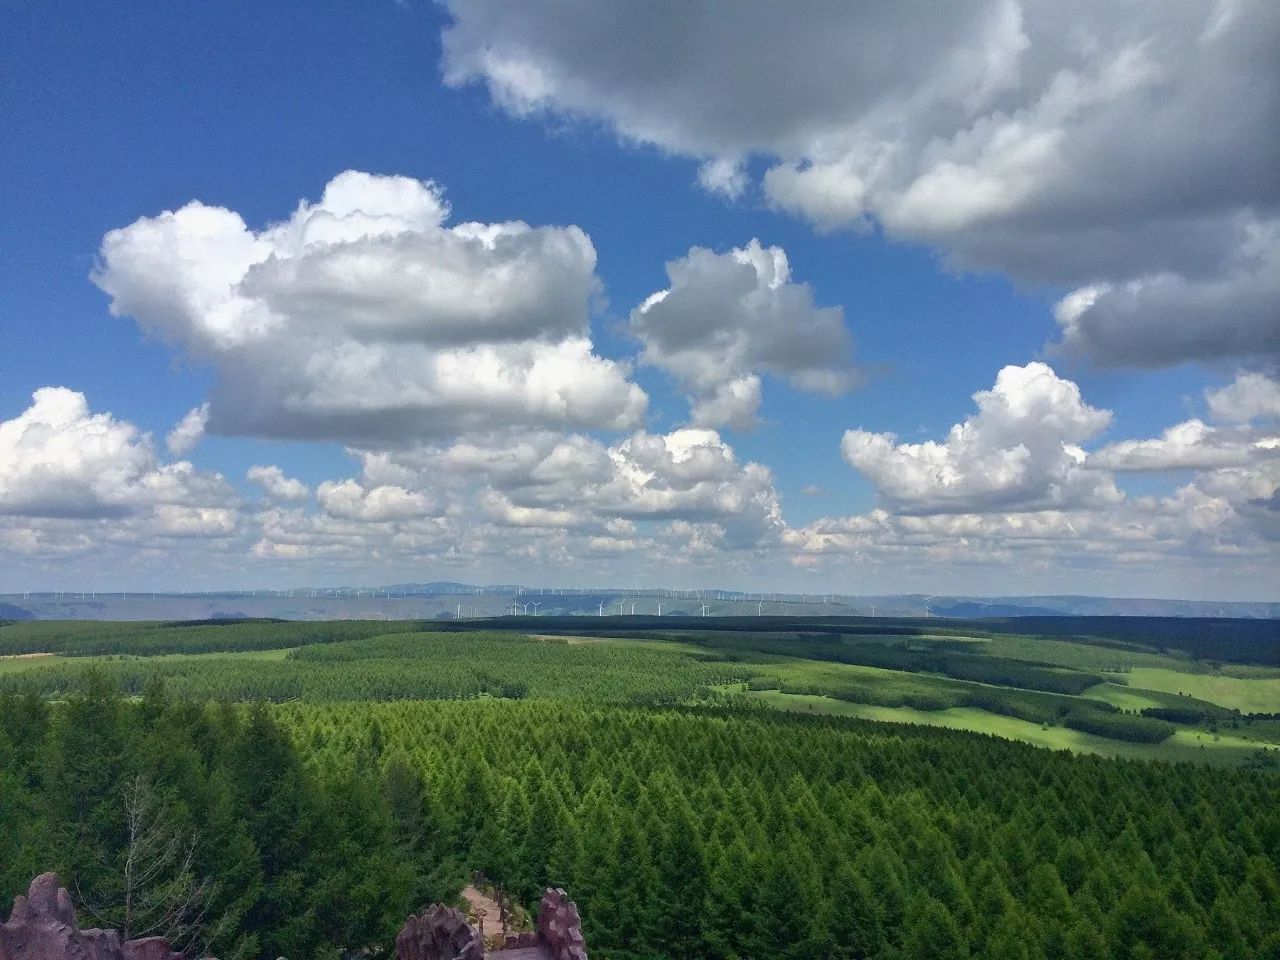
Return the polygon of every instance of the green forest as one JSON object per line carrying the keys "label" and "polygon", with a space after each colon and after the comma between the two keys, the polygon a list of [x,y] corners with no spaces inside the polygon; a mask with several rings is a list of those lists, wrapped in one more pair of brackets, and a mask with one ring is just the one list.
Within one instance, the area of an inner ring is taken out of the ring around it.
{"label": "green forest", "polygon": [[[531,907],[546,884],[563,886],[579,904],[591,955],[609,960],[795,958],[1064,958],[1272,958],[1280,956],[1280,776],[1273,761],[1277,716],[1228,705],[1263,702],[1275,678],[1276,638],[1214,636],[1151,642],[1159,624],[1090,636],[947,623],[761,624],[576,622],[527,619],[468,624],[411,623],[9,624],[0,629],[0,896],[13,897],[40,871],[56,869],[91,922],[138,934],[165,929],[190,956],[304,958],[387,950],[406,915],[429,901],[453,902],[476,870]],[[990,734],[983,719],[1064,738],[1072,750],[1049,750]],[[907,715],[978,718],[968,730],[884,721]],[[1127,684],[1130,673],[1154,682],[1171,675],[1173,693]],[[124,864],[140,856],[155,867],[138,878]],[[880,722],[842,713],[844,709],[882,711]],[[1177,692],[1180,682],[1217,701]]]}

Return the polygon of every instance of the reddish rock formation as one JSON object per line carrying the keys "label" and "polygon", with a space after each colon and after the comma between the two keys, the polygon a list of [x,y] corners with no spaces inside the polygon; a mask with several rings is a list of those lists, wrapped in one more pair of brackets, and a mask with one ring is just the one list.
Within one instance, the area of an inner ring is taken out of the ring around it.
{"label": "reddish rock formation", "polygon": [[395,949],[397,960],[483,960],[484,954],[483,943],[477,930],[470,926],[461,911],[435,903],[417,916],[411,915],[396,940]]}
{"label": "reddish rock formation", "polygon": [[564,889],[547,889],[542,899],[539,910],[538,927],[539,938],[553,960],[587,960],[587,954],[581,928],[581,922],[576,904],[568,898]]}
{"label": "reddish rock formation", "polygon": [[80,930],[69,894],[54,873],[45,873],[33,881],[26,896],[17,896],[9,920],[0,925],[0,960],[181,960],[181,954],[173,952],[163,938],[154,937],[121,942],[117,931],[96,929]]}
{"label": "reddish rock formation", "polygon": [[486,957],[504,960],[588,960],[578,910],[562,889],[547,889],[540,904],[537,931],[509,934],[501,950],[485,953],[479,932],[469,925],[461,911],[436,904],[416,916],[411,915],[396,940],[396,960],[482,960]]}

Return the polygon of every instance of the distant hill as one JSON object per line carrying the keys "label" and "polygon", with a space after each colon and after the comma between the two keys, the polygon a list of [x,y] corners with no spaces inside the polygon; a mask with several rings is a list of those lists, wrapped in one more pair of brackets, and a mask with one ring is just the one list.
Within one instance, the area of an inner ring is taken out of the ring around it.
{"label": "distant hill", "polygon": [[1280,619],[1280,602],[1229,602],[1064,595],[974,597],[909,594],[888,595],[760,594],[737,591],[606,588],[542,588],[504,584],[476,585],[447,580],[368,587],[302,588],[212,593],[53,593],[0,595],[0,619],[132,620],[193,621],[265,618],[293,620],[488,618],[535,613],[540,616],[596,616],[611,613],[643,616],[683,614],[716,617],[941,617],[966,620],[1041,617],[1151,617]]}
{"label": "distant hill", "polygon": [[10,621],[36,619],[36,615],[28,610],[8,603],[0,602],[0,621]]}

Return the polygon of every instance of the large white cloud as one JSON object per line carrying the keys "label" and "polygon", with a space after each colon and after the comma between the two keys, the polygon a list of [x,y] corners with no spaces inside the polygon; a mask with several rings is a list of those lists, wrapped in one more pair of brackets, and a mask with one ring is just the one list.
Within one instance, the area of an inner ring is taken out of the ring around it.
{"label": "large white cloud", "polygon": [[0,514],[55,518],[100,518],[152,512],[163,529],[178,533],[202,530],[224,533],[229,521],[233,493],[220,475],[198,471],[188,462],[161,463],[149,435],[107,413],[92,413],[84,395],[63,387],[45,387],[34,392],[31,406],[14,418],[0,423]]}
{"label": "large white cloud", "polygon": [[787,256],[780,247],[764,247],[754,238],[745,246],[721,254],[695,246],[687,256],[666,264],[670,286],[649,296],[630,316],[630,331],[644,344],[643,361],[670,371],[693,396],[693,418],[698,424],[747,426],[754,422],[760,400],[760,372],[783,376],[800,388],[834,394],[850,388],[858,379],[851,362],[852,344],[840,307],[816,307],[810,286],[792,280]]}
{"label": "large white cloud", "polygon": [[892,236],[936,244],[956,265],[999,270],[1026,281],[1105,289],[1088,310],[1063,321],[1066,346],[1103,363],[1152,365],[1210,356],[1276,354],[1280,325],[1275,285],[1280,156],[1280,7],[1268,0],[1196,0],[1175,4],[1055,3],[1050,0],[965,0],[955,3],[746,3],[634,5],[590,0],[535,0],[512,7],[494,0],[447,0],[454,21],[444,32],[444,77],[451,84],[484,83],[497,103],[519,116],[555,113],[604,121],[627,140],[650,143],[702,160],[701,182],[733,196],[744,190],[744,158],[763,157],[769,168],[760,183],[767,201],[828,229],[876,222]]}
{"label": "large white cloud", "polygon": [[899,443],[893,434],[854,430],[846,431],[841,448],[847,462],[873,480],[883,500],[902,513],[975,512],[1062,508],[1120,497],[1109,479],[1085,466],[1087,455],[1080,445],[1108,426],[1112,414],[1085,404],[1075,383],[1059,377],[1049,366],[1035,361],[1022,367],[1010,366],[999,371],[993,389],[973,394],[979,412],[952,427],[945,442]]}
{"label": "large white cloud", "polygon": [[111,298],[112,313],[134,317],[143,329],[178,345],[199,361],[213,365],[217,378],[208,409],[209,429],[224,433],[391,443],[509,425],[625,428],[638,422],[647,403],[643,390],[627,380],[625,367],[594,354],[589,336],[589,304],[596,291],[595,250],[577,227],[532,227],[520,222],[444,225],[450,211],[435,183],[348,171],[331,180],[318,204],[303,201],[287,220],[254,232],[236,212],[195,202],[106,234],[94,280]]}

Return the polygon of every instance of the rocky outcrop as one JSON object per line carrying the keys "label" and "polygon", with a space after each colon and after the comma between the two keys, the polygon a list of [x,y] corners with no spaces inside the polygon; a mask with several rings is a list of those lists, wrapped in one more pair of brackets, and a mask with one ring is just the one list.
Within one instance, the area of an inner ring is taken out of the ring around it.
{"label": "rocky outcrop", "polygon": [[164,938],[154,937],[121,942],[117,931],[96,929],[79,930],[71,898],[54,873],[44,873],[33,881],[26,896],[17,896],[9,920],[0,925],[0,960],[181,960],[181,954],[172,951]]}
{"label": "rocky outcrop", "polygon": [[536,932],[508,933],[500,950],[485,953],[481,936],[458,909],[435,904],[417,916],[411,915],[396,940],[396,960],[482,960],[486,958],[547,958],[551,960],[588,960],[578,910],[562,889],[548,888],[541,901]]}
{"label": "rocky outcrop", "polygon": [[538,922],[538,936],[553,960],[588,960],[581,928],[581,922],[577,906],[568,897],[564,889],[549,889],[545,892],[540,904]]}
{"label": "rocky outcrop", "polygon": [[464,914],[459,909],[434,904],[418,915],[411,915],[396,939],[395,949],[397,960],[484,960],[483,943],[478,931],[469,925]]}

